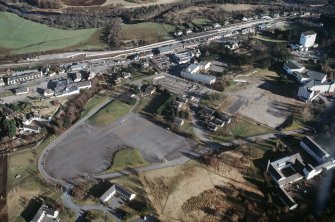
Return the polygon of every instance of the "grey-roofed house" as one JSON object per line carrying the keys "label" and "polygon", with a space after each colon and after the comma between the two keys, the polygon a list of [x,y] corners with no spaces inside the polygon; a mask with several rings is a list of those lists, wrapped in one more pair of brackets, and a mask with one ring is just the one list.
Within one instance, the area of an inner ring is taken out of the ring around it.
{"label": "grey-roofed house", "polygon": [[20,95],[27,94],[29,92],[29,88],[25,87],[19,87],[21,88],[17,88],[16,87],[15,92],[16,95]]}
{"label": "grey-roofed house", "polygon": [[107,202],[115,195],[117,195],[126,200],[129,201],[133,200],[136,196],[136,194],[128,189],[125,188],[117,184],[113,184],[99,199],[102,203]]}
{"label": "grey-roofed house", "polygon": [[23,124],[22,128],[19,129],[23,131],[20,132],[36,133],[39,133],[41,129],[41,127],[37,125],[29,125]]}
{"label": "grey-roofed house", "polygon": [[318,144],[312,139],[308,136],[306,136],[301,140],[300,145],[304,150],[318,162],[320,163],[325,161],[326,160],[330,157],[329,153],[326,151]]}
{"label": "grey-roofed house", "polygon": [[284,64],[284,69],[288,74],[292,74],[294,72],[303,72],[305,68],[304,65],[303,65],[296,61],[292,60],[287,60]]}
{"label": "grey-roofed house", "polygon": [[77,83],[78,88],[81,89],[88,89],[92,87],[91,82],[90,80],[85,80],[87,81],[81,81]]}
{"label": "grey-roofed house", "polygon": [[61,220],[59,219],[58,218],[59,212],[56,210],[51,209],[46,206],[48,205],[42,204],[41,206],[36,213],[30,222],[57,222]]}

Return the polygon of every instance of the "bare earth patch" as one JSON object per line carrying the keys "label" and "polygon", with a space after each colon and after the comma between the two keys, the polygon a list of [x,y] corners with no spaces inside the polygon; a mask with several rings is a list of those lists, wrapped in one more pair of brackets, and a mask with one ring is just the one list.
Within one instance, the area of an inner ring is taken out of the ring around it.
{"label": "bare earth patch", "polygon": [[[144,173],[144,184],[150,199],[160,215],[162,221],[207,221],[206,219],[207,213],[200,211],[196,212],[187,210],[187,206],[189,205],[190,198],[195,197],[206,191],[226,186],[228,184],[233,184],[233,186],[246,191],[262,195],[259,190],[245,180],[240,172],[234,168],[224,164],[222,164],[219,170],[220,174],[212,171],[203,165],[197,162],[191,161],[185,165],[172,167],[148,172]],[[218,200],[223,197],[217,196]]]}

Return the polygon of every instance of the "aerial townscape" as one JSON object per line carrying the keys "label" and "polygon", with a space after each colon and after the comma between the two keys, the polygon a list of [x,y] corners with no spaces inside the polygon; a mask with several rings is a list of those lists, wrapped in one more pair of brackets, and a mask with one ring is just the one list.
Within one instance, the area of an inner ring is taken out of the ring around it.
{"label": "aerial townscape", "polygon": [[335,222],[335,0],[149,0],[0,0],[0,222],[79,222],[83,221],[102,222],[159,222]]}

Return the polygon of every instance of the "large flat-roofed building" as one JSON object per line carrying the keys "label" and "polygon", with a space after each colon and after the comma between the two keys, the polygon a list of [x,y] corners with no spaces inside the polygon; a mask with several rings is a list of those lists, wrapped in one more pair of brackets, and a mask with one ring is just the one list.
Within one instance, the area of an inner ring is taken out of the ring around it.
{"label": "large flat-roofed building", "polygon": [[13,75],[6,78],[7,84],[8,85],[20,84],[20,83],[24,82],[29,81],[43,77],[43,73],[41,71],[35,70],[24,70],[26,71],[17,72],[13,74]]}
{"label": "large flat-roofed building", "polygon": [[296,72],[300,73],[304,71],[305,70],[305,66],[296,61],[292,60],[287,60],[284,64],[284,70],[289,74],[293,74],[291,73]]}
{"label": "large flat-roofed building", "polygon": [[300,146],[310,155],[318,162],[321,163],[327,160],[330,156],[328,152],[326,151],[318,144],[312,139],[308,136],[305,136],[300,142]]}
{"label": "large flat-roofed building", "polygon": [[20,95],[27,94],[29,92],[29,88],[25,87],[21,87],[16,89],[15,88],[15,93],[16,95]]}
{"label": "large flat-roofed building", "polygon": [[311,47],[315,45],[316,35],[317,34],[313,31],[306,31],[308,32],[304,32],[301,34],[300,41],[300,45],[306,50]]}
{"label": "large flat-roofed building", "polygon": [[209,68],[211,64],[210,62],[201,62],[203,63],[196,64],[192,64],[187,68],[181,72],[181,77],[206,84],[210,85],[215,83],[216,79],[216,77],[215,76],[203,74],[202,74],[198,72],[203,72],[209,69]]}
{"label": "large flat-roofed building", "polygon": [[173,58],[178,64],[182,64],[190,62],[194,55],[193,52],[189,51],[182,51],[184,52],[180,52],[173,54]]}

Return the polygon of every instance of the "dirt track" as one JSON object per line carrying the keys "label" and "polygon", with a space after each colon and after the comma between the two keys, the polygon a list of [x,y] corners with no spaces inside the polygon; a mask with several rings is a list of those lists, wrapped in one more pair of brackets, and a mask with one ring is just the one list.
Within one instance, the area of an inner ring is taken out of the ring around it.
{"label": "dirt track", "polygon": [[105,3],[107,1],[105,0],[60,0],[65,4],[71,6],[86,6],[101,5]]}

